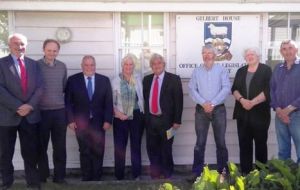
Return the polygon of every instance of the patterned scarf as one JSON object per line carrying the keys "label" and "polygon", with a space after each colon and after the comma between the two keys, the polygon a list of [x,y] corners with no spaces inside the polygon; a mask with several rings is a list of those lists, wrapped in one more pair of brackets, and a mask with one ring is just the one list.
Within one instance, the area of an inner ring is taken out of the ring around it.
{"label": "patterned scarf", "polygon": [[127,115],[128,117],[128,119],[133,119],[133,111],[135,107],[136,101],[135,81],[135,80],[133,76],[132,75],[129,81],[126,80],[122,74],[120,74],[121,81],[120,82],[120,87],[122,103],[123,113]]}

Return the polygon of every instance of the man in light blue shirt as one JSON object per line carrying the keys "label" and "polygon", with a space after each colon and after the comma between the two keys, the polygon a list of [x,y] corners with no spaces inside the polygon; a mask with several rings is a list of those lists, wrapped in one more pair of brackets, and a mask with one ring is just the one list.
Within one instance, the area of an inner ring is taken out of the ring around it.
{"label": "man in light blue shirt", "polygon": [[226,122],[226,110],[224,104],[225,99],[230,93],[231,86],[227,70],[220,65],[214,64],[216,55],[216,51],[212,45],[205,45],[202,49],[202,55],[204,64],[194,70],[189,85],[189,94],[195,103],[196,101],[195,124],[195,128],[197,139],[194,149],[193,176],[190,180],[193,181],[200,175],[203,169],[207,136],[210,123],[212,124],[216,146],[217,162],[218,172],[221,173],[225,168],[227,171],[228,153],[225,142]]}

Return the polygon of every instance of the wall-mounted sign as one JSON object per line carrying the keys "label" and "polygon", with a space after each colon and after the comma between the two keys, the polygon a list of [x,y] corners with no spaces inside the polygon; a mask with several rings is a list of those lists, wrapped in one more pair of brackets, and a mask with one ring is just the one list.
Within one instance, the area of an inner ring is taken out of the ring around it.
{"label": "wall-mounted sign", "polygon": [[206,44],[212,44],[217,50],[217,54],[216,63],[222,65],[227,68],[230,77],[234,77],[238,68],[245,64],[245,62],[242,54],[245,48],[250,47],[259,47],[259,39],[260,17],[259,15],[177,15],[176,20],[176,73],[183,78],[190,78],[193,70],[201,64],[203,64],[201,53],[202,47]]}

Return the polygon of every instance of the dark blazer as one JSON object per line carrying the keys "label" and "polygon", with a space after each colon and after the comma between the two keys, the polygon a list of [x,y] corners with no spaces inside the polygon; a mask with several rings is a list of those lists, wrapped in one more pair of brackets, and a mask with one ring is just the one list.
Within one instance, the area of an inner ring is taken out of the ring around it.
{"label": "dark blazer", "polygon": [[[266,101],[259,104],[255,106],[250,110],[248,111],[244,109],[239,101],[236,101],[233,115],[233,119],[241,119],[247,114],[251,114],[251,118],[255,118],[259,121],[267,121],[270,117],[270,80],[272,73],[271,68],[264,64],[259,63],[258,67],[250,83],[249,90],[249,99],[251,100],[263,91],[266,97]],[[233,84],[232,89],[232,94],[237,89],[243,97],[247,97],[246,78],[248,67],[247,65],[242,67],[237,71]]]}
{"label": "dark blazer", "polygon": [[22,94],[20,78],[16,69],[12,56],[9,55],[0,59],[0,126],[15,126],[20,124],[22,117],[16,113],[18,107],[19,107],[23,104],[28,104],[32,106],[34,110],[29,113],[26,117],[27,121],[32,124],[40,121],[40,114],[39,110],[37,106],[42,94],[42,79],[40,70],[37,62],[25,56],[24,59],[27,75],[27,94],[25,98]]}
{"label": "dark blazer", "polygon": [[[182,86],[181,82],[180,77],[174,74],[167,72],[165,72],[160,94],[159,101],[162,113],[162,116],[164,120],[167,124],[166,129],[170,128],[173,124],[174,123],[181,124],[181,120],[183,108],[183,97]],[[148,116],[149,119],[149,102],[151,86],[154,75],[155,74],[152,74],[145,76],[143,82],[143,93],[145,101],[145,109],[146,123],[150,123],[146,121]]]}
{"label": "dark blazer", "polygon": [[89,99],[85,81],[83,73],[79,73],[74,75],[73,75],[68,78],[66,87],[65,92],[65,99],[67,114],[68,123],[75,122],[78,126],[78,124],[82,124],[86,125],[88,123],[90,116],[90,110],[92,114],[94,121],[100,125],[101,125],[105,122],[112,123],[113,114],[113,110],[112,91],[110,81],[108,77],[95,73],[95,87],[93,97],[91,101]]}

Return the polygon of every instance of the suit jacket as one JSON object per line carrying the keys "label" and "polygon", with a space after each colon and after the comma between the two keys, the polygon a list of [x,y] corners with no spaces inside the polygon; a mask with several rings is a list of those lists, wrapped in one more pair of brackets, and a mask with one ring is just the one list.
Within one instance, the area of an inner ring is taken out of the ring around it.
{"label": "suit jacket", "polygon": [[110,81],[107,77],[99,74],[95,74],[94,92],[91,102],[89,99],[83,72],[73,75],[68,78],[66,87],[65,92],[65,99],[67,114],[68,123],[74,122],[78,125],[82,125],[86,126],[90,118],[90,114],[92,114],[94,122],[99,124],[102,128],[104,122],[112,123],[113,114],[113,110],[112,91]]}
{"label": "suit jacket", "polygon": [[24,97],[22,93],[20,78],[15,66],[12,56],[9,55],[0,59],[0,126],[14,126],[18,125],[21,121],[22,117],[16,113],[17,109],[23,104],[28,104],[32,106],[34,110],[29,113],[26,118],[29,123],[36,123],[40,121],[40,113],[38,107],[38,103],[41,97],[42,93],[42,79],[40,70],[37,62],[25,56],[24,59],[27,75],[27,95]]}
{"label": "suit jacket", "polygon": [[[168,72],[165,72],[165,73],[162,85],[159,99],[159,103],[161,108],[162,116],[166,124],[166,129],[170,128],[173,124],[174,123],[181,124],[181,120],[183,108],[183,94],[181,81],[179,76],[176,75]],[[150,109],[149,103],[150,93],[152,82],[154,75],[155,74],[151,74],[146,76],[145,75],[143,82],[143,93],[145,101],[144,100],[145,107],[144,105],[145,110],[146,122],[148,124],[147,119],[149,119],[150,113],[149,109]]]}
{"label": "suit jacket", "polygon": [[[270,80],[272,73],[271,69],[269,66],[260,63],[250,83],[249,90],[249,98],[247,99],[252,99],[262,92],[264,92],[265,98],[266,96],[266,101],[259,104],[255,106],[250,110],[248,111],[244,109],[239,101],[236,101],[234,110],[233,119],[242,119],[246,114],[250,114],[252,119],[253,118],[259,121],[268,121],[270,118]],[[232,88],[232,94],[237,89],[243,97],[247,97],[246,76],[248,71],[248,65],[242,67],[237,71]]]}

